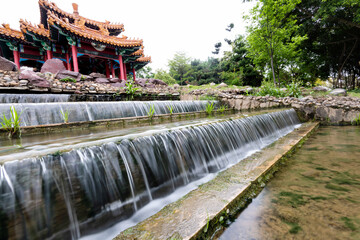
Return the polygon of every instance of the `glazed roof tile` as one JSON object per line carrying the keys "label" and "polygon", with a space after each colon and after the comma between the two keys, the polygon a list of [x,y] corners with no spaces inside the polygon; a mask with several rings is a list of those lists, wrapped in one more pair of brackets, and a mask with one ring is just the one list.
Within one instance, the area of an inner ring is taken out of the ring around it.
{"label": "glazed roof tile", "polygon": [[151,57],[149,56],[144,57],[146,56],[142,57],[141,57],[137,59],[136,58],[136,62],[151,62]]}
{"label": "glazed roof tile", "polygon": [[91,41],[95,41],[100,42],[104,44],[120,47],[135,47],[142,46],[143,41],[134,39],[128,39],[124,36],[120,37],[110,36],[108,30],[100,25],[100,29],[96,30],[86,27],[84,20],[80,19],[73,24],[69,22],[68,18],[61,19],[51,12],[48,12],[48,25],[56,25],[65,30],[77,36],[87,39]]}
{"label": "glazed roof tile", "polygon": [[0,35],[7,36],[7,37],[16,39],[24,41],[25,39],[23,33],[17,30],[11,29],[9,25],[10,24],[2,24],[2,26],[0,26]]}
{"label": "glazed roof tile", "polygon": [[20,27],[21,31],[25,34],[28,31],[36,34],[50,39],[50,31],[47,29],[41,24],[40,24],[36,26],[25,20],[20,19]]}
{"label": "glazed roof tile", "polygon": [[74,13],[69,13],[64,11],[58,7],[55,3],[47,1],[48,0],[39,0],[39,5],[49,10],[57,13],[70,19],[76,20],[77,19],[83,20],[85,23],[99,27],[101,26],[107,29],[120,30],[121,32],[125,31],[124,26],[123,24],[117,23],[111,23],[108,21],[102,22],[93,20],[86,18]]}

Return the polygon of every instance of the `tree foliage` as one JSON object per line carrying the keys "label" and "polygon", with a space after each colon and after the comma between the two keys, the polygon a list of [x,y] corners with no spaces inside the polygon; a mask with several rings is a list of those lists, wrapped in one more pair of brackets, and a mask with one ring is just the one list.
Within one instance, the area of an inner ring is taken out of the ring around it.
{"label": "tree foliage", "polygon": [[175,84],[176,82],[176,80],[172,77],[171,76],[171,75],[164,70],[162,69],[157,69],[155,73],[154,79],[159,79],[163,81],[169,85]]}
{"label": "tree foliage", "polygon": [[262,70],[265,73],[270,74],[275,85],[277,83],[276,79],[280,80],[281,73],[287,69],[297,65],[299,52],[298,47],[301,42],[306,39],[306,34],[304,35],[299,34],[298,30],[299,26],[295,17],[291,14],[293,10],[302,0],[260,0],[258,4],[252,9],[251,14],[248,18],[252,22],[248,29],[249,35],[247,39],[249,44],[249,50],[250,54],[258,68]]}
{"label": "tree foliage", "polygon": [[179,52],[175,53],[174,58],[168,61],[168,64],[171,77],[173,77],[179,84],[183,85],[187,79],[188,72],[190,71],[190,58],[186,56],[187,55],[183,52]]}

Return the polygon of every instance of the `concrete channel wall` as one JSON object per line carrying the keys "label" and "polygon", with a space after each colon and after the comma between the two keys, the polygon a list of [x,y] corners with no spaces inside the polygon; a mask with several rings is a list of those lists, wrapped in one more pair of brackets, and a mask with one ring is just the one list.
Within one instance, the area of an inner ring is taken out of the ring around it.
{"label": "concrete channel wall", "polygon": [[[214,234],[218,234],[225,228],[221,225],[229,218],[233,218],[258,194],[273,175],[296,149],[300,147],[307,137],[317,128],[319,124],[315,122],[308,122],[263,150],[243,160],[239,163],[224,171],[218,174],[216,178],[209,182],[202,185],[179,200],[164,207],[161,211],[137,225],[126,230],[121,233],[115,238],[116,240],[131,239],[206,239],[210,239]],[[254,160],[261,164],[254,166]]]}

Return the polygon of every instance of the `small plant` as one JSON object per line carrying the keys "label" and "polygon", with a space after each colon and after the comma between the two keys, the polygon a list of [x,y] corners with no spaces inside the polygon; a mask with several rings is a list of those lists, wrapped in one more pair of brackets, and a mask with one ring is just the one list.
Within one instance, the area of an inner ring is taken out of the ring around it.
{"label": "small plant", "polygon": [[213,96],[207,95],[203,95],[201,96],[200,96],[199,100],[209,100],[207,101],[217,100],[217,98]]}
{"label": "small plant", "polygon": [[292,82],[286,86],[287,88],[287,96],[292,97],[299,98],[301,95],[301,91],[300,86],[302,85],[298,82],[292,81],[294,82]]}
{"label": "small plant", "polygon": [[222,113],[227,109],[227,106],[225,105],[223,105],[219,107],[218,110],[221,114]]}
{"label": "small plant", "polygon": [[151,121],[155,113],[155,109],[154,105],[152,105],[149,110],[147,114],[148,114],[148,116],[150,119]]}
{"label": "small plant", "polygon": [[172,115],[173,113],[173,106],[169,105],[171,106],[167,106],[168,110],[169,110],[169,114]]}
{"label": "small plant", "polygon": [[60,79],[60,81],[65,82],[72,82],[76,83],[76,79],[69,77],[65,77],[67,78]]}
{"label": "small plant", "polygon": [[126,82],[125,91],[127,95],[128,95],[130,100],[132,100],[133,99],[135,94],[138,89],[139,91],[139,88],[135,87],[135,83],[134,85],[133,81],[130,81],[130,80]]}
{"label": "small plant", "polygon": [[208,115],[211,115],[212,111],[213,112],[215,105],[214,107],[214,102],[210,102],[212,103],[207,103],[206,108],[205,110]]}
{"label": "small plant", "polygon": [[3,129],[5,129],[8,133],[9,138],[16,137],[21,135],[20,124],[20,117],[22,113],[22,111],[19,115],[14,106],[11,106],[10,109],[10,118],[7,118],[4,113],[3,116],[4,117],[0,117],[1,121],[0,123]]}
{"label": "small plant", "polygon": [[360,127],[360,113],[359,116],[355,118],[352,122],[353,125],[359,125]]}
{"label": "small plant", "polygon": [[61,110],[60,111],[60,112],[63,118],[64,122],[64,123],[68,123],[68,121],[69,113],[67,109],[65,112]]}

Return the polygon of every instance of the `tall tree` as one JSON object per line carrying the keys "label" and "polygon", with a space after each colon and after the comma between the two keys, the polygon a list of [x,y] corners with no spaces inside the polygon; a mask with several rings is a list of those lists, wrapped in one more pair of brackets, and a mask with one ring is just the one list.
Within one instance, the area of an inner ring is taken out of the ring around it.
{"label": "tall tree", "polygon": [[178,84],[184,84],[186,80],[187,74],[190,70],[191,69],[190,64],[190,60],[192,60],[188,57],[186,55],[184,52],[177,52],[172,59],[168,61],[169,70],[171,77],[172,77],[180,83]]}
{"label": "tall tree", "polygon": [[249,44],[249,51],[256,65],[265,72],[271,72],[272,77],[275,84],[277,83],[276,78],[277,80],[276,74],[279,77],[281,71],[292,65],[296,62],[299,53],[297,47],[302,41],[306,39],[306,35],[300,35],[297,31],[299,27],[295,18],[291,13],[296,6],[302,1],[300,0],[260,0],[258,4],[251,10],[251,15],[247,17],[251,20],[251,24],[248,28],[249,35],[247,39]]}
{"label": "tall tree", "polygon": [[[249,53],[246,45],[246,41],[245,37],[240,35],[233,41],[232,45],[232,51],[224,52],[224,56],[221,61],[221,67],[223,71],[222,75],[224,80],[229,84],[238,85],[237,83],[241,83],[245,85],[260,86],[262,78],[263,78],[259,71],[256,68],[254,64],[252,59],[249,57]],[[238,77],[241,78],[241,82],[234,78]]]}

